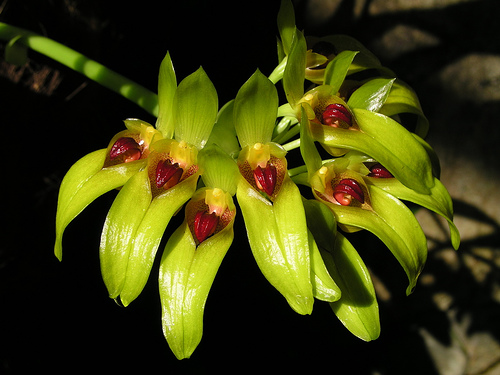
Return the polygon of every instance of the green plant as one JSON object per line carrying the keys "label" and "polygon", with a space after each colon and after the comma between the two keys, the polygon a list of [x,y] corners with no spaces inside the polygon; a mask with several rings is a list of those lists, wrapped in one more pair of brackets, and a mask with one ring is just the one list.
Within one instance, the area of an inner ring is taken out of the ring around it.
{"label": "green plant", "polygon": [[[241,210],[253,256],[263,274],[298,314],[311,314],[315,299],[329,303],[338,319],[356,336],[367,341],[376,339],[380,332],[377,300],[370,276],[363,261],[348,240],[349,232],[368,230],[381,239],[399,262],[408,276],[407,294],[411,293],[427,258],[426,238],[412,212],[403,201],[409,201],[436,212],[449,220],[452,245],[458,249],[460,238],[452,220],[451,198],[439,179],[439,165],[431,147],[423,140],[429,126],[415,93],[356,40],[346,36],[307,37],[296,28],[291,1],[283,0],[278,17],[278,66],[267,76],[257,70],[240,89],[234,100],[219,106],[217,92],[204,70],[200,69],[178,82],[170,54],[166,54],[159,71],[158,96],[78,53],[49,39],[9,25],[0,24],[0,36],[8,41],[7,59],[21,61],[29,48],[45,54],[124,96],[157,117],[154,126],[136,118],[124,120],[126,129],[114,136],[106,147],[86,155],[73,165],[61,184],[57,211],[55,255],[62,260],[62,238],[66,226],[96,198],[114,189],[119,190],[107,216],[101,236],[100,256],[103,278],[110,296],[126,307],[139,296],[150,275],[160,242],[173,215],[183,212],[184,221],[169,237],[161,258],[158,278],[164,335],[178,359],[190,357],[201,339],[205,301],[218,269],[233,240],[233,224]],[[278,84],[281,80],[287,103],[279,103]],[[401,115],[409,113],[414,121],[411,125],[401,120]]]}

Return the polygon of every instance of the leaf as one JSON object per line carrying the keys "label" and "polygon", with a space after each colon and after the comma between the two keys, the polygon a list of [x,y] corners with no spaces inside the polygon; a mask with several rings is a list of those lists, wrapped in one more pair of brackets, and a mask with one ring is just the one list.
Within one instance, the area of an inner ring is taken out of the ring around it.
{"label": "leaf", "polygon": [[332,252],[324,251],[321,252],[328,270],[342,291],[342,296],[338,301],[330,303],[331,308],[342,323],[352,334],[365,341],[370,341],[378,338],[380,334],[379,310],[375,292],[369,272],[360,256],[348,240],[339,232],[336,237],[335,248]]}
{"label": "leaf", "polygon": [[5,48],[5,53],[4,57],[6,62],[18,66],[22,66],[27,62],[28,54],[28,47],[27,47],[21,43],[16,43],[25,35],[17,35],[17,36],[9,40]]}
{"label": "leaf", "polygon": [[381,107],[383,106],[387,99],[393,85],[394,79],[378,78],[374,78],[365,83],[353,92],[347,103],[352,108],[360,108],[374,112],[378,112]]}
{"label": "leaf", "polygon": [[162,134],[166,138],[173,138],[174,132],[174,123],[172,118],[174,97],[177,86],[177,82],[175,72],[169,52],[168,51],[160,66],[158,82],[158,93],[159,111],[156,123],[156,127]]}
{"label": "leaf", "polygon": [[182,140],[200,149],[204,147],[209,137],[216,119],[218,111],[218,99],[216,90],[212,83],[201,67],[197,71],[182,80],[175,93],[174,100],[174,109],[175,139],[179,141]]}
{"label": "leaf", "polygon": [[267,143],[271,140],[272,135],[277,113],[278,103],[278,95],[275,87],[270,80],[266,77],[258,70],[242,85],[235,98],[233,113],[233,119],[237,135],[242,148],[248,146],[252,146],[257,143]]}

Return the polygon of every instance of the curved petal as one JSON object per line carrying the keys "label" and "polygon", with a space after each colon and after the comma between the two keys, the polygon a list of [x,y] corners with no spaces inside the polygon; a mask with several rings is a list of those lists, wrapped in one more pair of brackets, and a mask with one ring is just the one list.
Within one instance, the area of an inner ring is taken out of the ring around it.
{"label": "curved petal", "polygon": [[460,235],[458,230],[453,221],[453,211],[452,200],[447,190],[439,180],[435,177],[435,183],[431,190],[430,194],[421,194],[413,190],[408,188],[402,184],[395,178],[379,178],[365,177],[365,181],[369,184],[376,186],[380,188],[399,199],[412,202],[428,209],[442,216],[448,221],[450,232],[452,245],[454,249],[458,249],[460,242]]}
{"label": "curved petal", "polygon": [[325,70],[324,80],[324,84],[332,86],[332,91],[335,95],[339,91],[341,86],[344,81],[350,67],[355,57],[359,52],[357,51],[352,51],[346,50],[339,53],[333,60],[329,62],[327,67]]}
{"label": "curved petal", "polygon": [[222,261],[233,240],[233,220],[221,231],[205,240],[197,247],[186,221],[176,230],[167,243],[160,263],[159,284],[160,296],[162,307],[162,325],[164,334],[171,349],[178,359],[189,358],[201,340],[203,331],[203,317],[206,299],[214,279]]}
{"label": "curved petal", "polygon": [[137,229],[141,222],[151,202],[152,198],[147,168],[131,177],[120,191],[116,197],[107,215],[101,236],[100,249],[100,263],[102,276],[110,297],[114,299],[118,297],[125,281],[126,273],[129,260],[130,245]]}
{"label": "curved petal", "polygon": [[245,179],[240,178],[237,191],[237,197],[244,219],[250,246],[255,259],[262,272],[269,282],[285,297],[292,308],[300,314],[311,314],[313,304],[313,295],[310,277],[310,252],[308,242],[307,227],[300,192],[294,183],[287,176],[273,204],[256,191]]}
{"label": "curved petal", "polygon": [[156,127],[162,134],[166,138],[173,138],[174,132],[174,123],[172,118],[173,108],[173,100],[177,86],[177,82],[175,72],[169,52],[168,51],[160,66],[158,81],[158,99],[159,111],[156,123]]}
{"label": "curved petal", "polygon": [[279,101],[277,91],[275,87],[270,80],[258,70],[242,85],[235,98],[233,113],[233,119],[237,135],[242,148],[259,143],[265,143],[271,141],[274,126],[276,118]]}
{"label": "curved petal", "polygon": [[325,126],[314,122],[310,122],[311,131],[315,140],[328,146],[360,151],[372,157],[386,167],[397,179],[410,188],[428,195],[434,183],[431,161],[424,147],[413,135],[397,122],[386,116],[369,111],[355,108],[353,112],[360,129],[360,131]]}
{"label": "curved petal", "polygon": [[335,215],[337,222],[343,226],[365,229],[377,236],[389,249],[398,261],[406,273],[409,281],[408,287],[406,291],[407,295],[411,293],[424,266],[427,255],[427,245],[426,238],[418,222],[411,211],[398,199],[375,186],[367,185],[370,197],[371,210],[348,206],[343,206],[323,201],[331,208]]}
{"label": "curved petal", "polygon": [[107,149],[101,149],[85,156],[75,163],[66,174],[61,184],[58,200],[58,204],[56,218],[56,238],[54,251],[56,256],[60,261],[62,258],[62,239],[64,231],[68,224],[82,211],[92,202],[99,197],[109,191],[124,185],[130,177],[137,173],[141,168],[145,166],[146,160],[141,160],[117,165],[105,168],[102,168],[107,153]]}
{"label": "curved petal", "polygon": [[330,273],[342,291],[342,296],[338,301],[330,303],[331,308],[342,323],[352,334],[365,341],[369,341],[379,338],[380,332],[379,309],[375,291],[373,285],[369,272],[360,256],[348,240],[340,233],[338,233],[335,244],[335,248],[333,252],[321,251],[324,259]]}
{"label": "curved petal", "polygon": [[174,112],[175,134],[175,139],[179,141],[184,141],[200,149],[204,147],[209,137],[216,119],[218,111],[218,98],[216,90],[209,78],[201,67],[196,71],[181,81],[175,93],[173,107]]}
{"label": "curved petal", "polygon": [[377,113],[387,100],[395,79],[379,78],[369,80],[353,92],[347,103],[352,108],[359,108],[368,110]]}
{"label": "curved petal", "polygon": [[130,245],[129,262],[126,272],[125,281],[122,289],[120,293],[120,298],[123,305],[127,306],[141,293],[148,280],[160,242],[167,226],[173,216],[194,193],[196,189],[196,185],[199,175],[195,174],[161,194],[155,197],[152,201],[134,235],[133,241]]}

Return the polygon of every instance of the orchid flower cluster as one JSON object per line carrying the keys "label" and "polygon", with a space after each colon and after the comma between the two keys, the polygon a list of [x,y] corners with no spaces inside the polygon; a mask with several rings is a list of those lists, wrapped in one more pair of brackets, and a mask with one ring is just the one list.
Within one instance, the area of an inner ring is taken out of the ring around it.
{"label": "orchid flower cluster", "polygon": [[[57,208],[55,254],[62,260],[62,236],[67,225],[96,198],[111,190],[119,190],[103,224],[99,252],[103,280],[111,298],[126,306],[138,298],[150,277],[157,277],[161,302],[163,333],[177,359],[189,358],[202,338],[205,302],[218,269],[233,241],[235,220],[244,220],[249,244],[257,265],[271,285],[279,291],[293,310],[300,314],[311,314],[315,299],[329,303],[335,315],[351,333],[365,341],[376,339],[380,332],[378,304],[369,271],[348,238],[350,232],[369,230],[386,245],[408,276],[407,294],[412,292],[426,260],[427,251],[426,238],[416,218],[405,202],[410,202],[431,210],[448,220],[453,248],[458,248],[460,237],[454,224],[451,198],[439,179],[439,164],[433,149],[423,140],[429,127],[415,92],[356,40],[344,35],[309,38],[296,28],[293,6],[289,0],[283,0],[278,15],[278,66],[268,77],[258,70],[242,85],[234,99],[219,108],[217,91],[202,67],[178,83],[171,57],[167,54],[160,66],[158,90],[159,113],[154,125],[138,119],[125,119],[125,129],[114,136],[106,147],[84,156],[71,167],[62,181]],[[172,232],[166,229],[175,214],[185,216],[182,224]],[[158,275],[151,275],[156,256],[161,257]],[[160,242],[166,231],[170,236],[163,251],[159,251]],[[279,103],[278,87],[283,89],[287,103]]]}

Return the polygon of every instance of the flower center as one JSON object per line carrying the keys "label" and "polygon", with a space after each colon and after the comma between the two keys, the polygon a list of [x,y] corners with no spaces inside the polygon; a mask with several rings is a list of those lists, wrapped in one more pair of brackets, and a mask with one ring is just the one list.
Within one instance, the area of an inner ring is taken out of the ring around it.
{"label": "flower center", "polygon": [[214,234],[219,221],[219,218],[215,212],[209,213],[205,211],[198,211],[195,216],[194,223],[194,233],[199,243],[203,242],[205,239]]}
{"label": "flower center", "polygon": [[334,189],[333,196],[338,203],[342,205],[347,206],[351,204],[353,198],[360,202],[360,203],[364,203],[364,194],[361,187],[356,180],[348,178],[349,179],[342,179],[339,183]]}
{"label": "flower center", "polygon": [[393,176],[386,168],[379,163],[377,163],[370,168],[370,172],[368,175],[369,177],[384,178],[392,178]]}
{"label": "flower center", "polygon": [[253,171],[255,182],[257,186],[260,190],[265,192],[266,194],[270,196],[273,194],[276,184],[277,174],[277,170],[275,166],[267,163],[266,167],[262,168],[261,166],[257,166]]}
{"label": "flower center", "polygon": [[325,125],[334,127],[339,128],[348,128],[352,126],[352,115],[346,107],[338,103],[334,103],[327,106],[325,110],[322,114],[322,123]]}
{"label": "flower center", "polygon": [[131,137],[121,137],[115,142],[111,148],[110,153],[110,159],[113,160],[121,156],[123,157],[125,163],[137,160],[139,160],[142,154],[142,149],[140,145]]}
{"label": "flower center", "polygon": [[183,173],[183,169],[179,167],[179,163],[174,163],[172,164],[171,160],[167,159],[162,161],[158,162],[156,169],[156,184],[157,188],[162,188],[168,189],[178,183]]}

